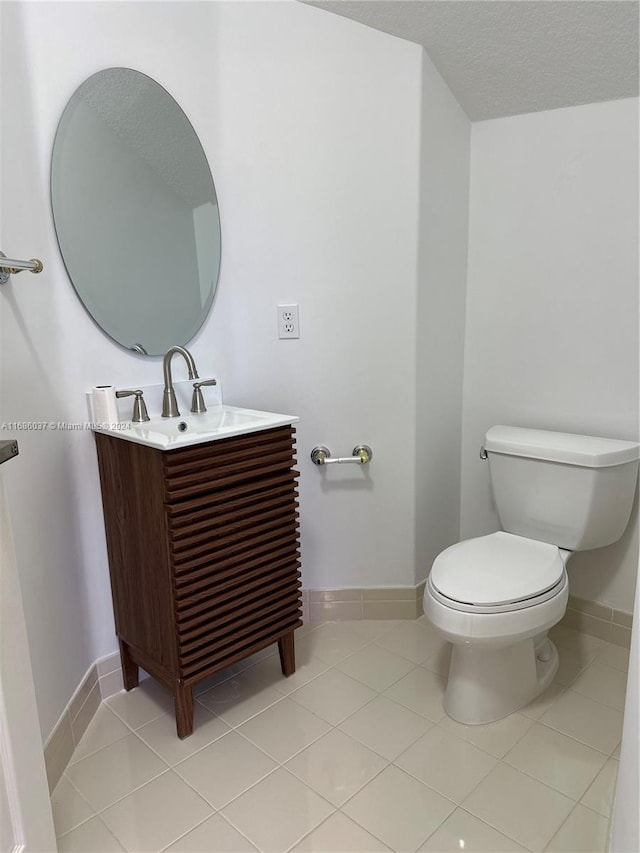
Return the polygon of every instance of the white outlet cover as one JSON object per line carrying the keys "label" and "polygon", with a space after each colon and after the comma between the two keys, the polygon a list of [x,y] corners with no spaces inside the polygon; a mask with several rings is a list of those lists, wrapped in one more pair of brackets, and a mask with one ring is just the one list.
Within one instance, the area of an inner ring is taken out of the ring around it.
{"label": "white outlet cover", "polygon": [[278,334],[280,339],[297,339],[300,337],[299,330],[299,306],[296,304],[279,304],[277,308]]}

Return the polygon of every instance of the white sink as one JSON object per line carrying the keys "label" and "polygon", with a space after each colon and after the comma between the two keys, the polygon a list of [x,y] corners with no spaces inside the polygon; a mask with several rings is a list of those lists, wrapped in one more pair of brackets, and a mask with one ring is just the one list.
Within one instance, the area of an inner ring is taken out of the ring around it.
{"label": "white sink", "polygon": [[129,421],[123,421],[108,428],[97,428],[96,431],[125,440],[164,450],[175,449],[295,423],[300,419],[295,416],[259,411],[224,405],[218,405],[201,414],[186,414],[173,418],[152,417],[150,421],[140,424],[135,424]]}

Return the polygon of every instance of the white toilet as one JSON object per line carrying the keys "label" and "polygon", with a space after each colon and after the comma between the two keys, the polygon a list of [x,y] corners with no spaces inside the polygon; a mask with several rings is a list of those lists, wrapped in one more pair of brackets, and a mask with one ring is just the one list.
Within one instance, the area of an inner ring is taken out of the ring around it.
{"label": "white toilet", "polygon": [[558,652],[545,633],[564,616],[568,597],[567,562],[573,552],[606,546],[618,540],[628,524],[636,488],[640,445],[626,441],[506,426],[489,428],[481,455],[488,459],[495,502],[503,531],[461,542],[446,549],[434,561],[424,593],[424,610],[428,619],[453,646],[444,707],[450,717],[464,724],[480,724],[497,720],[528,704],[549,685],[558,667]]}

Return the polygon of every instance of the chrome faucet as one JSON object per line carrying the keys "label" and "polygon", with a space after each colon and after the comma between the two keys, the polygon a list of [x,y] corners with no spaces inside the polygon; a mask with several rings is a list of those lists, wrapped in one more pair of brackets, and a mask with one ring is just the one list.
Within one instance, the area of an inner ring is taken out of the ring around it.
{"label": "chrome faucet", "polygon": [[187,349],[181,346],[171,346],[165,354],[163,361],[164,386],[162,418],[176,417],[180,415],[172,382],[171,363],[174,354],[179,353],[185,359],[188,369],[189,379],[198,379],[199,377],[193,357]]}

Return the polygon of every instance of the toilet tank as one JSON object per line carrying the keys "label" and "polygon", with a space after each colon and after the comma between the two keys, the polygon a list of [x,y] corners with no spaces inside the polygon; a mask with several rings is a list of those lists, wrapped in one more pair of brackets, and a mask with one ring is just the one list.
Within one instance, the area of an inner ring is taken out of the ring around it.
{"label": "toilet tank", "polygon": [[503,529],[517,535],[546,542],[571,551],[587,550],[606,546],[618,540],[626,528],[631,512],[636,486],[640,445],[633,442],[533,429],[498,425],[488,429],[484,446],[488,456],[494,499]]}

